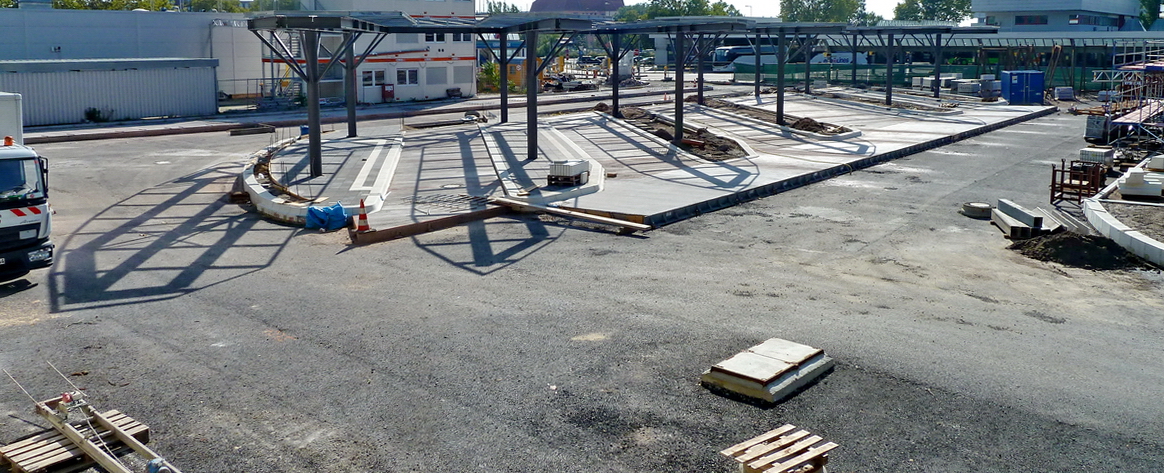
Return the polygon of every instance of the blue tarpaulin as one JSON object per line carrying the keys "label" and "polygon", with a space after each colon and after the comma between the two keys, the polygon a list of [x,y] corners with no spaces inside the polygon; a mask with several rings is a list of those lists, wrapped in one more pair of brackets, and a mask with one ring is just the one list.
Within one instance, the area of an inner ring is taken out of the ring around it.
{"label": "blue tarpaulin", "polygon": [[306,223],[306,228],[311,229],[322,229],[330,231],[338,230],[345,227],[347,223],[348,216],[341,203],[337,203],[327,207],[312,206],[307,208]]}

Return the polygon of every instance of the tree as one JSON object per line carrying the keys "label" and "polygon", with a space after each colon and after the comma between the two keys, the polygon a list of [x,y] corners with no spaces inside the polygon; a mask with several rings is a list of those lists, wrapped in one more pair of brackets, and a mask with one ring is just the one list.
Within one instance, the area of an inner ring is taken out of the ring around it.
{"label": "tree", "polygon": [[862,10],[856,14],[856,17],[849,23],[855,26],[875,26],[885,19],[879,15],[866,10]]}
{"label": "tree", "polygon": [[0,0],[0,8],[16,8],[17,6],[16,0]]}
{"label": "tree", "polygon": [[517,13],[521,11],[518,6],[502,1],[493,1],[491,0],[487,2],[487,13],[491,15],[496,14],[513,13]]}
{"label": "tree", "polygon": [[905,0],[894,8],[894,19],[899,20],[915,21],[930,20],[960,22],[970,17],[971,11],[971,0]]}
{"label": "tree", "polygon": [[638,3],[640,4],[629,5],[619,8],[614,17],[616,21],[628,22],[648,19],[648,3]]}
{"label": "tree", "polygon": [[721,0],[719,0],[710,5],[710,9],[708,13],[709,16],[742,16],[738,9],[733,5]]}
{"label": "tree", "polygon": [[737,8],[723,0],[718,0],[714,3],[710,3],[709,0],[652,0],[648,3],[642,3],[621,7],[615,15],[615,20],[622,21],[631,21],[651,19],[662,17],[689,16],[742,16]]}
{"label": "tree", "polygon": [[788,22],[849,22],[855,20],[864,9],[864,0],[781,0],[781,10],[782,20]]}
{"label": "tree", "polygon": [[1142,25],[1146,28],[1151,28],[1152,24],[1159,18],[1160,12],[1161,0],[1140,0],[1142,10],[1139,18],[1140,18]]}

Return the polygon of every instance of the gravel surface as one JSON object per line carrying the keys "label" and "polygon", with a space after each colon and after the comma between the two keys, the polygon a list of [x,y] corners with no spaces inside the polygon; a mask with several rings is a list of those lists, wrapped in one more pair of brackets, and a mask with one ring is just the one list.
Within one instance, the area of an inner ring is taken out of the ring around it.
{"label": "gravel surface", "polygon": [[1158,241],[1164,242],[1164,206],[1155,206],[1104,202],[1103,207],[1118,220],[1145,235]]}

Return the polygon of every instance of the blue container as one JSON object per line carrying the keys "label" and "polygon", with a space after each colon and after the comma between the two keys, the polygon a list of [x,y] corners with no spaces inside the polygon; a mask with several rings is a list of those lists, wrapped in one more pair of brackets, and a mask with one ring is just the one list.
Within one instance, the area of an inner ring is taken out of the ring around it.
{"label": "blue container", "polygon": [[1035,70],[1021,70],[1017,71],[1001,71],[1001,95],[1003,99],[1014,105],[1043,105],[1045,85],[1043,72]]}

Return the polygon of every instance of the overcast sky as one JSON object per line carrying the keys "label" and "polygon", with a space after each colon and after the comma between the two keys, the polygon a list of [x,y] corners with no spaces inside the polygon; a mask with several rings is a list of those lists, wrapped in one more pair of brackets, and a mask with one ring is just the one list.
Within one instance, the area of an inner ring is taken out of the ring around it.
{"label": "overcast sky", "polygon": [[[779,0],[725,0],[735,6],[744,16],[771,17],[779,17]],[[892,19],[894,7],[898,4],[898,0],[866,0],[866,8],[874,13],[878,14],[887,19]],[[532,0],[510,0],[524,11],[528,11]],[[624,0],[625,4],[630,5],[647,2],[650,0]],[[716,0],[709,0],[713,4]]]}

